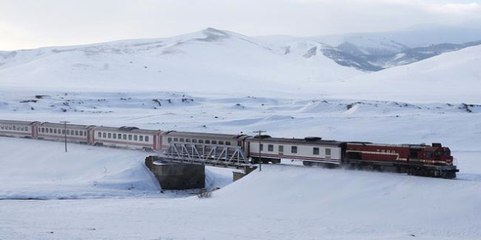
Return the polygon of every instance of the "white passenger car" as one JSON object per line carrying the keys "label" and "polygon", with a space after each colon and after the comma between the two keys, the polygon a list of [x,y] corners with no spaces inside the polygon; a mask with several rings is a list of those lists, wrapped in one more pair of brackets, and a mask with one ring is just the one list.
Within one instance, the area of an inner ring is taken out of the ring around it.
{"label": "white passenger car", "polygon": [[244,141],[247,136],[242,134],[226,134],[208,133],[190,132],[172,131],[162,132],[162,149],[168,149],[171,142],[183,143],[206,144],[210,145],[231,146],[242,146]]}
{"label": "white passenger car", "polygon": [[39,122],[22,121],[8,120],[0,120],[0,136],[20,137],[31,138],[37,138],[37,133],[36,129]]}
{"label": "white passenger car", "polygon": [[300,160],[306,165],[310,165],[314,163],[319,163],[340,165],[342,160],[342,143],[340,142],[328,140],[321,140],[321,138],[313,137],[309,137],[304,139],[288,138],[272,138],[268,136],[265,136],[260,139],[261,144],[259,148],[259,137],[251,137],[246,141],[249,154],[253,162],[259,162],[259,153],[262,162],[266,162],[279,163],[281,159],[296,160]]}
{"label": "white passenger car", "polygon": [[94,128],[93,140],[92,144],[97,145],[101,145],[114,147],[135,149],[152,150],[160,150],[160,130],[147,130],[141,129],[134,127],[119,127],[121,128],[100,126]]}
{"label": "white passenger car", "polygon": [[90,130],[93,126],[71,124],[55,123],[45,122],[38,125],[38,138],[43,139],[57,141],[64,141],[66,136],[68,142],[80,143],[89,144],[89,137],[91,134]]}

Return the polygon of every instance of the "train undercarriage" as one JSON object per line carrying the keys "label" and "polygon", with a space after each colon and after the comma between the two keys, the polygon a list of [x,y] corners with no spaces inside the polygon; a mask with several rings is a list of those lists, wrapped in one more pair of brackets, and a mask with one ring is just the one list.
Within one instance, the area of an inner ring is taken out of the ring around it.
{"label": "train undercarriage", "polygon": [[[343,167],[349,169],[353,169],[384,172],[388,172],[405,173],[409,175],[451,179],[456,178],[456,174],[459,170],[454,166],[443,166],[429,165],[413,164],[399,163],[375,161],[370,161],[354,159],[348,159],[339,164],[330,163],[315,161],[302,161],[304,166],[312,167],[335,168]],[[266,164],[277,164],[281,163],[281,159],[265,158],[261,158],[261,163]],[[257,164],[260,162],[258,157],[251,157],[250,163]]]}

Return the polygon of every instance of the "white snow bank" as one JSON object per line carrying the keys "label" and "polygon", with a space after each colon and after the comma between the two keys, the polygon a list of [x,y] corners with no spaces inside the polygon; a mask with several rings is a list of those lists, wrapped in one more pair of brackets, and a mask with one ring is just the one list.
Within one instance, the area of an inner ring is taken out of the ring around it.
{"label": "white snow bank", "polygon": [[[160,194],[160,188],[157,181],[144,164],[145,157],[152,153],[140,151],[117,149],[76,144],[68,144],[68,152],[64,153],[64,144],[60,142],[53,142],[41,140],[23,139],[0,137],[0,183],[0,199],[65,199],[88,198],[147,196],[156,197],[184,196],[189,193],[179,194],[172,192],[166,192],[166,194]],[[232,171],[228,169],[208,169],[206,182],[208,188],[215,188],[224,186],[232,182]]]}
{"label": "white snow bank", "polygon": [[133,151],[95,147],[77,144],[68,144],[68,152],[64,153],[64,144],[60,142],[9,138],[1,137],[0,155],[1,155],[0,181],[4,184],[0,184],[0,198],[77,198],[143,194],[159,192],[159,187],[143,164],[147,153],[139,151]]}
{"label": "white snow bank", "polygon": [[[90,199],[75,201],[3,201],[0,205],[1,216],[0,239],[38,238],[43,239],[65,239],[74,236],[79,239],[242,239],[353,239],[420,239],[424,240],[445,239],[456,239],[477,240],[481,234],[481,206],[481,181],[473,178],[466,180],[462,172],[460,181],[419,177],[390,173],[265,165],[262,172],[257,171],[233,184],[214,192],[212,198],[202,199],[195,197],[179,199],[126,198],[122,199]],[[470,160],[459,162],[462,170],[466,164],[477,169],[471,171],[472,176],[481,176],[481,164],[473,159],[476,154],[457,152],[461,158]]]}

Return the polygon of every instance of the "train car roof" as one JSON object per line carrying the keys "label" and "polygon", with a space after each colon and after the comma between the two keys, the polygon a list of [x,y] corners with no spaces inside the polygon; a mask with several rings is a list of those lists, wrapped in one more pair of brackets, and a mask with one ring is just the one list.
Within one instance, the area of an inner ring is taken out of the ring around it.
{"label": "train car roof", "polygon": [[346,142],[347,144],[354,145],[370,146],[389,147],[403,147],[418,148],[433,147],[432,145],[424,144],[425,143],[419,144],[390,144],[380,143],[362,142]]}
{"label": "train car roof", "polygon": [[21,124],[30,125],[37,122],[39,121],[25,121],[9,120],[0,120],[0,123],[11,124]]}
{"label": "train car roof", "polygon": [[[44,126],[54,126],[63,127],[64,125],[64,123],[60,123],[44,122],[39,125]],[[67,123],[67,126],[71,127],[82,128],[87,128],[93,126],[91,125],[87,125],[75,124],[71,124]]]}
{"label": "train car roof", "polygon": [[116,127],[98,126],[97,126],[93,129],[97,130],[112,131],[128,132],[137,133],[149,133],[160,132],[160,130],[138,129],[140,128],[134,127],[126,127],[128,126]]}
{"label": "train car roof", "polygon": [[241,134],[232,134],[216,133],[212,133],[194,132],[174,131],[170,131],[163,133],[166,135],[180,135],[187,136],[206,137],[217,137],[235,139],[239,139],[246,136],[247,135]]}
{"label": "train car roof", "polygon": [[[333,140],[323,140],[319,138],[316,139],[312,138],[276,138],[269,137],[265,138],[262,138],[261,141],[266,143],[269,142],[286,143],[299,144],[314,145],[312,144],[319,145],[323,145],[338,146],[344,143],[339,141]],[[252,137],[249,139],[254,142],[258,141],[258,138]]]}

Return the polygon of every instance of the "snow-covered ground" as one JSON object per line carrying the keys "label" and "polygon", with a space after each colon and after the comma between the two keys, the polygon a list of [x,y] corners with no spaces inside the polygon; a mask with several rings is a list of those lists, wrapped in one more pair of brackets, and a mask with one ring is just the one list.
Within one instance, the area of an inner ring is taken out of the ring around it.
{"label": "snow-covered ground", "polygon": [[233,184],[228,185],[231,181],[231,170],[209,168],[207,180],[210,188],[223,187],[207,199],[200,199],[187,193],[159,192],[159,188],[143,165],[144,152],[70,144],[68,154],[63,153],[63,143],[26,139],[0,138],[0,151],[2,166],[0,170],[0,194],[1,198],[38,198],[50,200],[0,200],[0,239],[277,239],[478,239],[481,235],[481,146],[481,110],[479,106],[456,103],[412,103],[385,101],[359,101],[330,99],[245,97],[205,95],[165,92],[121,93],[24,92],[2,93],[0,112],[3,119],[34,120],[56,122],[66,120],[76,123],[115,126],[129,125],[152,129],[234,133],[243,132],[249,134],[261,128],[274,136],[291,137],[320,136],[326,139],[353,140],[393,143],[423,143],[440,142],[452,148],[460,172],[456,180],[448,180],[409,176],[404,174],[268,165]]}
{"label": "snow-covered ground", "polygon": [[[255,171],[245,178],[214,192],[211,198],[200,199],[195,196],[184,198],[166,198],[153,183],[142,164],[143,152],[71,144],[67,159],[61,143],[20,139],[1,138],[2,165],[0,194],[4,196],[16,191],[36,195],[70,196],[74,191],[81,199],[71,200],[0,200],[0,239],[276,239],[469,239],[476,240],[481,236],[481,191],[481,164],[479,160],[480,152],[455,152],[461,172],[456,180],[435,179],[391,173],[269,165],[264,166],[262,172]],[[19,146],[28,146],[28,151],[11,151]],[[226,173],[216,174],[208,174],[226,180]]]}
{"label": "snow-covered ground", "polygon": [[[144,165],[144,159],[152,153],[140,151],[118,149],[97,147],[78,144],[68,144],[68,152],[64,153],[64,143],[26,139],[8,138],[2,137],[0,151],[1,156],[0,181],[0,200],[11,199],[74,199],[97,198],[157,197],[186,197],[199,191],[164,191],[160,194],[161,189],[155,178]],[[232,170],[207,167],[206,188],[211,189],[220,188],[232,182]]]}

